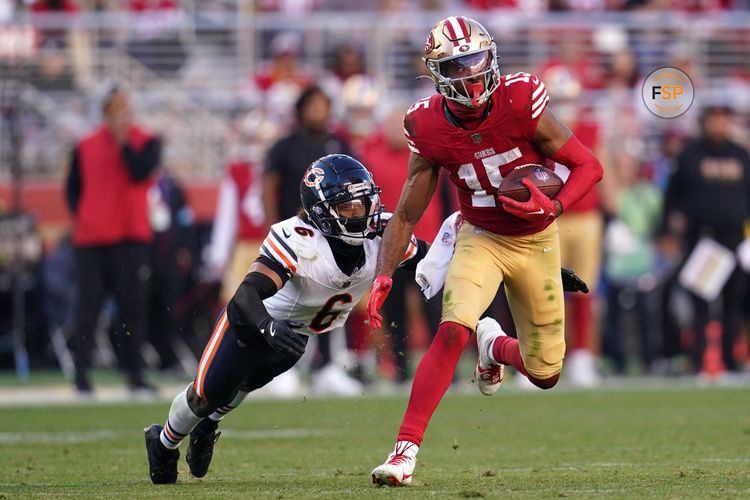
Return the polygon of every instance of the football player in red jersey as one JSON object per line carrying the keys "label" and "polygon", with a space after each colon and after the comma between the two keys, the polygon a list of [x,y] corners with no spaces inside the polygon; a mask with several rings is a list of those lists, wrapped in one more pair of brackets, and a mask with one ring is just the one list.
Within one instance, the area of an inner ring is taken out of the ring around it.
{"label": "football player in red jersey", "polygon": [[[392,485],[409,484],[426,426],[451,381],[458,358],[476,325],[479,358],[474,377],[482,393],[493,394],[502,380],[503,365],[511,365],[538,387],[549,389],[558,381],[565,349],[563,292],[560,275],[560,255],[556,217],[587,193],[603,174],[602,166],[592,153],[547,108],[548,97],[543,83],[535,76],[523,72],[500,76],[494,40],[480,23],[466,17],[454,16],[439,21],[428,35],[424,59],[439,93],[416,102],[406,113],[404,125],[411,151],[406,182],[395,212],[385,231],[379,253],[375,281],[367,305],[371,326],[378,327],[382,319],[377,311],[391,288],[391,277],[408,243],[413,227],[420,218],[434,193],[440,168],[445,168],[456,187],[463,220],[444,286],[441,326],[417,369],[407,410],[400,429],[393,454],[371,473],[374,483]],[[567,166],[571,172],[567,182],[553,201],[542,194],[531,182],[524,181],[532,195],[527,203],[496,195],[503,177],[520,165],[546,163],[548,159]],[[519,340],[507,337],[493,319],[479,320],[500,287],[504,283]]]}

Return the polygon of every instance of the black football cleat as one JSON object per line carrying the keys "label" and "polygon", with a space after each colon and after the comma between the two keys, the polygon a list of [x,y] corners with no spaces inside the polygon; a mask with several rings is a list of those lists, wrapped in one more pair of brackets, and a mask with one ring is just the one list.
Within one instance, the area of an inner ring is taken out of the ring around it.
{"label": "black football cleat", "polygon": [[153,484],[172,484],[176,483],[178,473],[177,470],[177,464],[179,457],[179,449],[172,450],[165,447],[161,442],[159,437],[163,427],[157,424],[153,424],[144,429],[146,447],[149,465],[149,475]]}
{"label": "black football cleat", "polygon": [[204,477],[208,470],[212,459],[214,445],[220,436],[222,432],[216,432],[219,423],[207,418],[203,418],[191,432],[189,436],[189,444],[186,456],[186,460],[189,466],[191,474],[195,477],[200,478]]}

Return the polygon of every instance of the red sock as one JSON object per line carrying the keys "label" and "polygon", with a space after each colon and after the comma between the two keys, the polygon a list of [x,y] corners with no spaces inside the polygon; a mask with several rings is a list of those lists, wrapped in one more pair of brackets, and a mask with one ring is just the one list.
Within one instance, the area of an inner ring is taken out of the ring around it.
{"label": "red sock", "polygon": [[528,374],[523,363],[518,340],[511,337],[501,336],[496,338],[492,348],[492,357],[499,363],[512,366],[531,381],[535,385],[543,389],[548,389],[554,387],[559,379],[559,374],[556,374],[546,379],[538,379]]}
{"label": "red sock", "polygon": [[577,294],[565,299],[570,300],[572,304],[573,349],[590,349],[589,343],[592,314],[591,296],[587,295]]}
{"label": "red sock", "polygon": [[465,345],[472,333],[468,328],[453,322],[447,322],[441,324],[428,350],[420,362],[415,374],[408,406],[401,426],[399,431],[398,440],[407,440],[420,446],[426,428],[430,419],[441,399],[451,383],[457,363]]}
{"label": "red sock", "polygon": [[492,357],[499,363],[512,366],[522,374],[528,377],[528,374],[525,369],[520,351],[518,340],[511,337],[501,336],[496,338],[492,348]]}

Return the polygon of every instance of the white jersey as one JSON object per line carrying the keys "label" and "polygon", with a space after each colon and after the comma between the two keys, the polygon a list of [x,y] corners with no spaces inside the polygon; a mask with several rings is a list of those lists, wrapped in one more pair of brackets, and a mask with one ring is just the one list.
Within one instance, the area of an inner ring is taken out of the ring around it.
{"label": "white jersey", "polygon": [[[328,241],[318,229],[296,216],[273,225],[261,248],[261,254],[272,259],[284,268],[290,278],[277,293],[263,301],[268,312],[275,319],[288,319],[302,323],[303,327],[295,330],[304,335],[317,335],[343,326],[352,309],[371,287],[375,277],[376,261],[381,237],[364,240],[365,262],[349,276],[343,273],[336,263]],[[417,242],[413,234],[402,263],[417,255]]]}

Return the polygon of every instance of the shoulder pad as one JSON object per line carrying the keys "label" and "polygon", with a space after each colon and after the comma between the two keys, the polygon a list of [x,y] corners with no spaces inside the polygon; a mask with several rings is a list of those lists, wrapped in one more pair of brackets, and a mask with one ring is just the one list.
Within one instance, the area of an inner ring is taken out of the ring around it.
{"label": "shoulder pad", "polygon": [[411,106],[405,115],[404,122],[404,130],[409,148],[412,152],[424,157],[434,163],[432,156],[433,141],[430,134],[434,129],[436,112],[436,108],[439,108],[441,95],[435,94],[433,96],[421,99]]}
{"label": "shoulder pad", "polygon": [[317,231],[297,217],[293,217],[272,225],[268,235],[263,242],[261,246],[261,254],[265,255],[275,260],[282,266],[288,269],[293,273],[297,273],[298,258],[298,254],[305,253],[305,248],[311,246],[317,235]]}
{"label": "shoulder pad", "polygon": [[545,86],[538,76],[527,73],[521,72],[512,74],[504,75],[501,79],[512,108],[516,111],[525,115],[533,120],[537,119],[545,108],[549,99]]}
{"label": "shoulder pad", "polygon": [[415,138],[420,136],[420,128],[429,123],[435,107],[439,105],[440,94],[435,94],[431,96],[423,98],[415,102],[406,112],[404,120],[405,132],[408,138]]}

